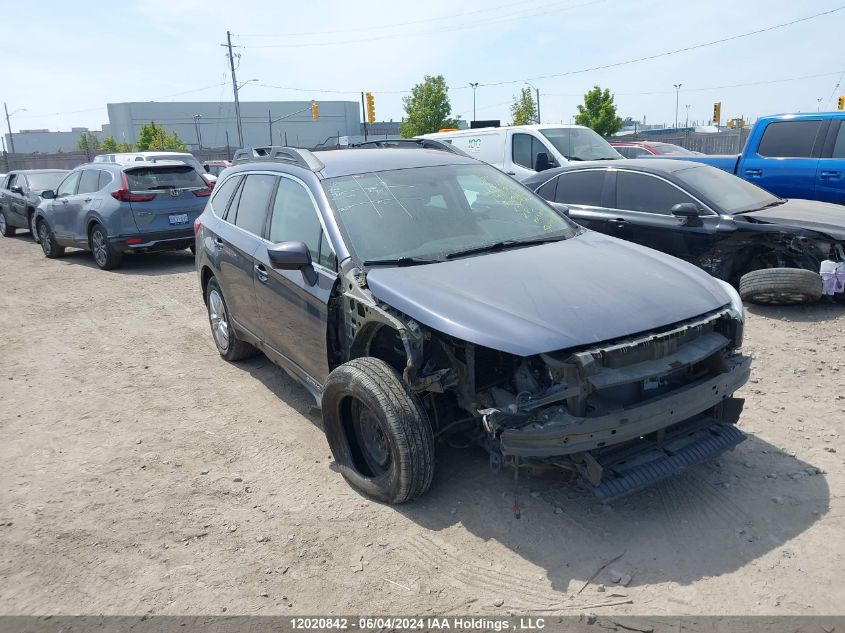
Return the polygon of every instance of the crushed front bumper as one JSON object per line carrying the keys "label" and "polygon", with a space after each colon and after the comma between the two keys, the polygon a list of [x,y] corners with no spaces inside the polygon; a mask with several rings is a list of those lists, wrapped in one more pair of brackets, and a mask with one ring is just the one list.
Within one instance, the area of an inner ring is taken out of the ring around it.
{"label": "crushed front bumper", "polygon": [[517,428],[512,427],[504,428],[499,436],[501,453],[505,456],[532,458],[544,458],[568,456],[629,442],[702,414],[726,400],[747,381],[750,375],[751,358],[735,354],[725,359],[728,371],[686,385],[670,393],[598,417],[578,417],[568,414],[564,408],[550,408],[543,413],[545,418]]}

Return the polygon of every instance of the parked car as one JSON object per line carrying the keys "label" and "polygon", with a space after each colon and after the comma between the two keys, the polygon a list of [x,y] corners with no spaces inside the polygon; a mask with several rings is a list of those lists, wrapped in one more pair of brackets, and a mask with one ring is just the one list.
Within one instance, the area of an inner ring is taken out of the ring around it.
{"label": "parked car", "polygon": [[515,126],[450,131],[423,135],[419,138],[439,140],[449,142],[472,157],[487,163],[520,180],[551,168],[566,164],[571,161],[615,160],[623,157],[593,130],[582,126],[566,125],[521,125]]}
{"label": "parked car", "polygon": [[547,200],[568,207],[568,216],[585,227],[662,251],[697,265],[713,275],[738,287],[744,299],[761,303],[785,304],[817,301],[821,295],[820,265],[823,260],[845,261],[845,213],[840,206],[813,201],[781,199],[760,188],[721,170],[695,162],[660,159],[632,159],[613,165],[574,165],[544,173],[526,181],[526,185]]}
{"label": "parked car", "polygon": [[33,222],[35,215],[35,210],[41,201],[41,193],[46,190],[54,189],[64,176],[68,170],[50,170],[14,170],[4,177],[0,177],[0,235],[7,237],[15,235],[17,229],[26,229],[31,231],[34,241],[38,241],[37,234]]}
{"label": "parked car", "polygon": [[654,141],[610,141],[610,145],[625,158],[629,159],[650,156],[663,156],[667,155],[680,156],[687,156],[704,155],[701,153],[688,150],[678,145],[670,143]]}
{"label": "parked car", "polygon": [[742,153],[738,155],[689,157],[684,158],[716,167],[745,179],[780,197],[813,200],[845,204],[845,112],[829,112],[827,113],[791,114],[762,117],[756,121],[746,141]]}
{"label": "parked car", "polygon": [[195,225],[198,279],[208,312],[213,340],[222,358],[234,362],[258,350],[302,383],[321,408],[327,440],[341,473],[359,492],[395,504],[421,495],[431,486],[436,440],[457,432],[487,449],[492,467],[555,466],[578,474],[605,500],[640,488],[732,447],[745,438],[734,426],[743,402],[731,396],[749,377],[750,359],[741,355],[744,310],[736,290],[694,266],[637,245],[582,229],[514,180],[490,166],[448,151],[420,149],[346,149],[313,153],[289,148],[270,158],[236,165],[227,171]]}
{"label": "parked car", "polygon": [[193,167],[181,164],[149,163],[120,164],[101,162],[83,165],[70,172],[53,191],[44,191],[44,201],[37,207],[35,222],[45,257],[54,258],[63,256],[66,246],[90,250],[97,265],[106,270],[118,267],[125,253],[186,249],[194,247],[192,224],[202,211],[212,188]]}
{"label": "parked car", "polygon": [[211,175],[216,179],[224,169],[228,168],[232,163],[227,160],[213,160],[211,161],[207,161],[203,163],[204,173],[205,176]]}
{"label": "parked car", "polygon": [[101,154],[94,157],[94,163],[105,162],[109,162],[119,164],[129,164],[137,162],[180,162],[191,166],[209,182],[213,184],[216,180],[216,175],[207,172],[203,165],[191,154],[187,152],[163,151],[148,151],[124,153],[111,153]]}

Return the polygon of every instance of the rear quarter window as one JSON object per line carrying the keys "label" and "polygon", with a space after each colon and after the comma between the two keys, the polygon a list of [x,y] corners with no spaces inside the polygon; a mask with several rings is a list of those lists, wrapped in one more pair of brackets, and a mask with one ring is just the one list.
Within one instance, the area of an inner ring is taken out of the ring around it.
{"label": "rear quarter window", "polygon": [[211,206],[214,213],[221,218],[225,218],[226,210],[242,179],[240,175],[229,178],[221,185],[216,188],[211,200]]}
{"label": "rear quarter window", "polygon": [[125,172],[130,190],[136,191],[161,189],[180,188],[207,187],[207,182],[190,166],[162,166],[160,167],[152,167],[134,168]]}

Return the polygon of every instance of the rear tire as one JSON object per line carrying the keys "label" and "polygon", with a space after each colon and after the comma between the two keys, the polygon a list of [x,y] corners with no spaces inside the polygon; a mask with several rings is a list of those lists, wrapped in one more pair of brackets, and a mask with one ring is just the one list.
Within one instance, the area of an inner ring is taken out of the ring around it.
{"label": "rear tire", "polygon": [[65,247],[58,245],[54,235],[46,220],[42,218],[36,220],[38,228],[39,242],[42,248],[44,255],[48,258],[54,259],[63,256],[65,252]]}
{"label": "rear tire", "polygon": [[820,275],[810,270],[791,268],[772,268],[753,271],[745,275],[740,279],[739,292],[742,299],[754,303],[766,305],[784,305],[807,304],[816,302],[822,297],[822,283]]}
{"label": "rear tire", "polygon": [[206,302],[213,339],[220,355],[226,360],[232,362],[244,359],[255,354],[256,350],[252,345],[239,339],[232,325],[231,317],[221,289],[215,278],[209,280],[206,292]]}
{"label": "rear tire", "polygon": [[111,247],[109,243],[106,231],[100,224],[94,224],[89,235],[89,244],[96,264],[103,270],[111,270],[118,267],[122,262],[122,254],[115,252]]}
{"label": "rear tire", "polygon": [[0,210],[0,234],[4,237],[13,237],[16,233],[16,228],[9,224],[4,211]]}
{"label": "rear tire", "polygon": [[323,421],[328,443],[342,475],[353,488],[370,497],[392,504],[400,504],[424,494],[431,486],[435,463],[435,447],[432,428],[424,409],[396,371],[382,360],[370,356],[352,360],[336,368],[328,377],[322,396]]}

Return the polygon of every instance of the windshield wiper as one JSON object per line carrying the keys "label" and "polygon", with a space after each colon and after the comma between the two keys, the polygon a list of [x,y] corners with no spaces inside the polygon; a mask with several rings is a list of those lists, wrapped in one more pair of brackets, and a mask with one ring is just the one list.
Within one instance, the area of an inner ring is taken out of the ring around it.
{"label": "windshield wiper", "polygon": [[399,258],[372,260],[366,260],[361,263],[365,266],[385,265],[390,266],[408,266],[429,264],[441,262],[445,260],[437,259],[429,259],[414,257],[399,257]]}
{"label": "windshield wiper", "polygon": [[757,208],[740,211],[733,214],[738,215],[757,211],[782,205],[788,201],[784,199],[779,199],[772,202]]}
{"label": "windshield wiper", "polygon": [[446,255],[446,259],[453,259],[474,254],[480,253],[501,251],[507,248],[533,245],[564,240],[566,236],[558,234],[553,236],[542,236],[533,238],[505,240],[486,245],[458,251],[453,252]]}

